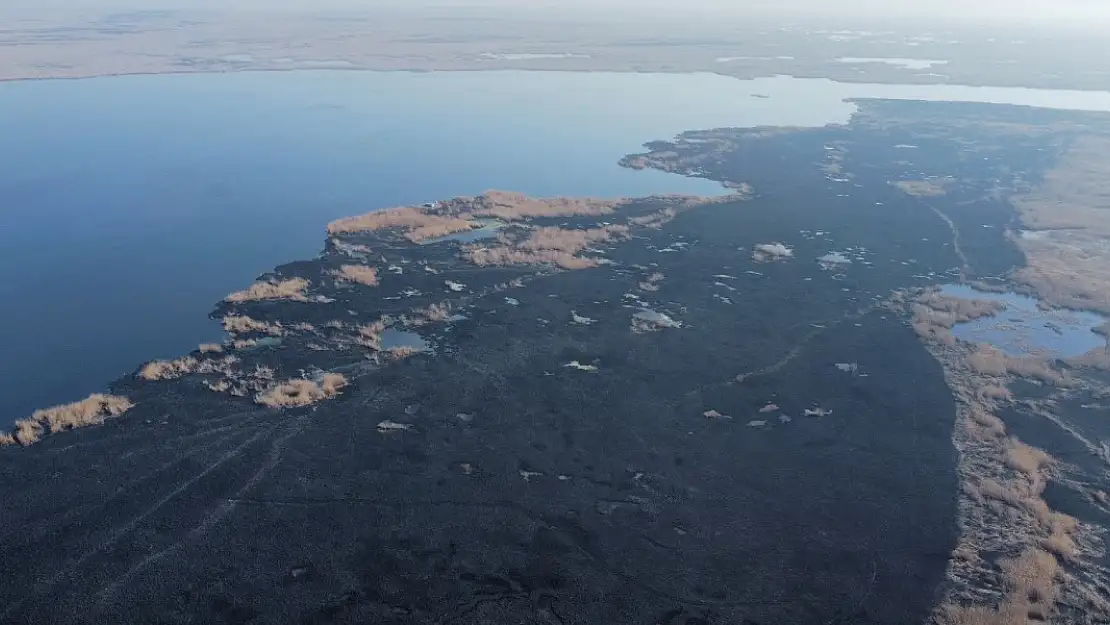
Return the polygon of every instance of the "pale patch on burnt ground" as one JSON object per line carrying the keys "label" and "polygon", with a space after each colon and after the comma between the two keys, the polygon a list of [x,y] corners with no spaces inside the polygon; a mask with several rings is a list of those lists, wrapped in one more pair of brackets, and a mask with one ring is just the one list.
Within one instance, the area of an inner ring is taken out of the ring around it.
{"label": "pale patch on burnt ground", "polygon": [[367,286],[378,286],[378,277],[376,268],[362,265],[341,265],[339,269],[334,273],[335,277],[343,281],[360,284]]}
{"label": "pale patch on burnt ground", "polygon": [[577,255],[593,244],[600,244],[627,237],[629,232],[628,227],[621,225],[611,225],[598,228],[577,230],[554,227],[543,227],[528,231],[518,232],[509,231],[501,234],[495,246],[474,245],[466,251],[469,261],[479,266],[520,264],[527,265],[553,265],[563,269],[582,269],[599,266],[601,259]]}
{"label": "pale patch on burnt ground", "polygon": [[12,433],[0,433],[0,446],[19,444],[28,446],[40,441],[44,436],[78,428],[101,424],[108,418],[117,417],[131,409],[134,405],[128,398],[114,395],[94,394],[87,398],[76,402],[37,410],[28,418],[17,420]]}
{"label": "pale patch on burnt ground", "polygon": [[225,315],[221,320],[224,330],[233,336],[242,334],[255,333],[271,336],[279,336],[284,335],[285,331],[280,324],[256,320],[244,315]]}
{"label": "pale patch on burnt ground", "polygon": [[173,379],[196,373],[222,373],[229,374],[231,368],[239,362],[239,358],[231,355],[220,358],[199,358],[188,356],[172,360],[151,361],[141,368],[137,376],[149,381]]}
{"label": "pale patch on burnt ground", "polygon": [[342,388],[348,385],[347,379],[343,375],[334,373],[326,373],[321,376],[319,380],[311,379],[295,379],[282,382],[256,395],[254,399],[256,403],[267,407],[278,408],[302,407],[311,405],[323,400],[336,397]]}
{"label": "pale patch on burnt ground", "polygon": [[226,297],[227,302],[238,303],[255,300],[280,299],[288,299],[296,301],[307,301],[305,292],[309,285],[308,281],[301,278],[292,278],[285,280],[274,280],[253,283],[248,289],[230,294]]}
{"label": "pale patch on burnt ground", "polygon": [[642,291],[651,292],[658,292],[660,283],[667,277],[663,274],[658,272],[654,272],[638,284],[638,288]]}
{"label": "pale patch on burnt ground", "polygon": [[777,242],[775,243],[768,243],[758,244],[753,248],[752,255],[753,260],[760,262],[771,262],[777,260],[783,260],[793,257],[793,250],[782,243]]}

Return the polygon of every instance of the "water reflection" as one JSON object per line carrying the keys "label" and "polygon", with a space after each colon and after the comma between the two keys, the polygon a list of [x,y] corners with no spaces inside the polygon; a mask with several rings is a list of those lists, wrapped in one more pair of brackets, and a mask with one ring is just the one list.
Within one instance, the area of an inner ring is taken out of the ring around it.
{"label": "water reflection", "polygon": [[419,351],[427,351],[431,345],[418,334],[414,332],[405,331],[394,328],[388,328],[383,331],[381,338],[381,345],[383,350],[387,350],[397,348],[409,348]]}
{"label": "water reflection", "polygon": [[1104,346],[1106,340],[1092,330],[1108,321],[1106,317],[1090,312],[1045,307],[1035,298],[1011,292],[997,293],[982,291],[961,285],[944,285],[941,290],[942,294],[953,297],[1001,302],[1006,308],[995,315],[955,325],[953,335],[965,341],[988,343],[1013,356],[1047,355],[1058,357],[1074,357]]}

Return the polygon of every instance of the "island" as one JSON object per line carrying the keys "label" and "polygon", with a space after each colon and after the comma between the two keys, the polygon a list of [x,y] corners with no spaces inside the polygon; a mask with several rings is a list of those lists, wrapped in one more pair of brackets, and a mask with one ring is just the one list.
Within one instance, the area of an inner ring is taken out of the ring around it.
{"label": "island", "polygon": [[102,395],[29,415],[0,441],[2,622],[607,623],[713,624],[832,623],[1011,624],[1110,619],[1103,529],[1110,511],[1105,440],[1110,439],[1110,355],[1105,342],[1108,278],[1110,116],[998,105],[862,100],[849,123],[818,128],[728,128],[691,131],[625,158],[621,164],[717,180],[728,192],[715,197],[534,198],[504,190],[370,213],[331,222],[319,257],[281,265],[215,306],[229,337],[176,359],[145,363]]}

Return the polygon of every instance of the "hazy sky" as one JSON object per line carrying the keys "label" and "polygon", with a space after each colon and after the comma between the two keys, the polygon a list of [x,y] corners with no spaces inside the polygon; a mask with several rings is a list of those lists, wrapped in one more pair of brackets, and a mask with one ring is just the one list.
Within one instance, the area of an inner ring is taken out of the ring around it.
{"label": "hazy sky", "polygon": [[753,12],[787,14],[800,17],[807,16],[872,17],[903,18],[907,17],[964,18],[980,21],[992,19],[1030,23],[1110,21],[1110,0],[0,0],[0,5],[9,8],[61,7],[68,8],[229,9],[287,9],[314,10],[339,9],[350,10],[389,6],[412,8],[423,6],[460,7],[476,6],[520,9],[529,8],[550,8],[567,13],[610,12],[615,10],[657,13],[678,13],[696,15],[733,16]]}

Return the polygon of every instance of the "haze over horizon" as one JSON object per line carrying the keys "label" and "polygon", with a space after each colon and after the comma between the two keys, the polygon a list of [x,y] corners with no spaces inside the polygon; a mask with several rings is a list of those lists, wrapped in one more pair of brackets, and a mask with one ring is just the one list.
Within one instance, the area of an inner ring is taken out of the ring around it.
{"label": "haze over horizon", "polygon": [[904,0],[896,5],[878,0],[861,0],[851,3],[817,0],[563,0],[381,0],[371,2],[360,0],[198,0],[7,0],[0,12],[41,9],[62,10],[248,10],[321,12],[328,11],[372,11],[378,9],[494,9],[518,12],[538,11],[597,15],[619,11],[636,11],[640,16],[663,15],[692,17],[758,15],[794,18],[803,17],[880,20],[915,18],[927,18],[948,22],[1001,23],[1031,25],[1065,25],[1088,26],[1110,22],[1110,4],[1099,0],[981,0],[973,4],[956,0]]}

